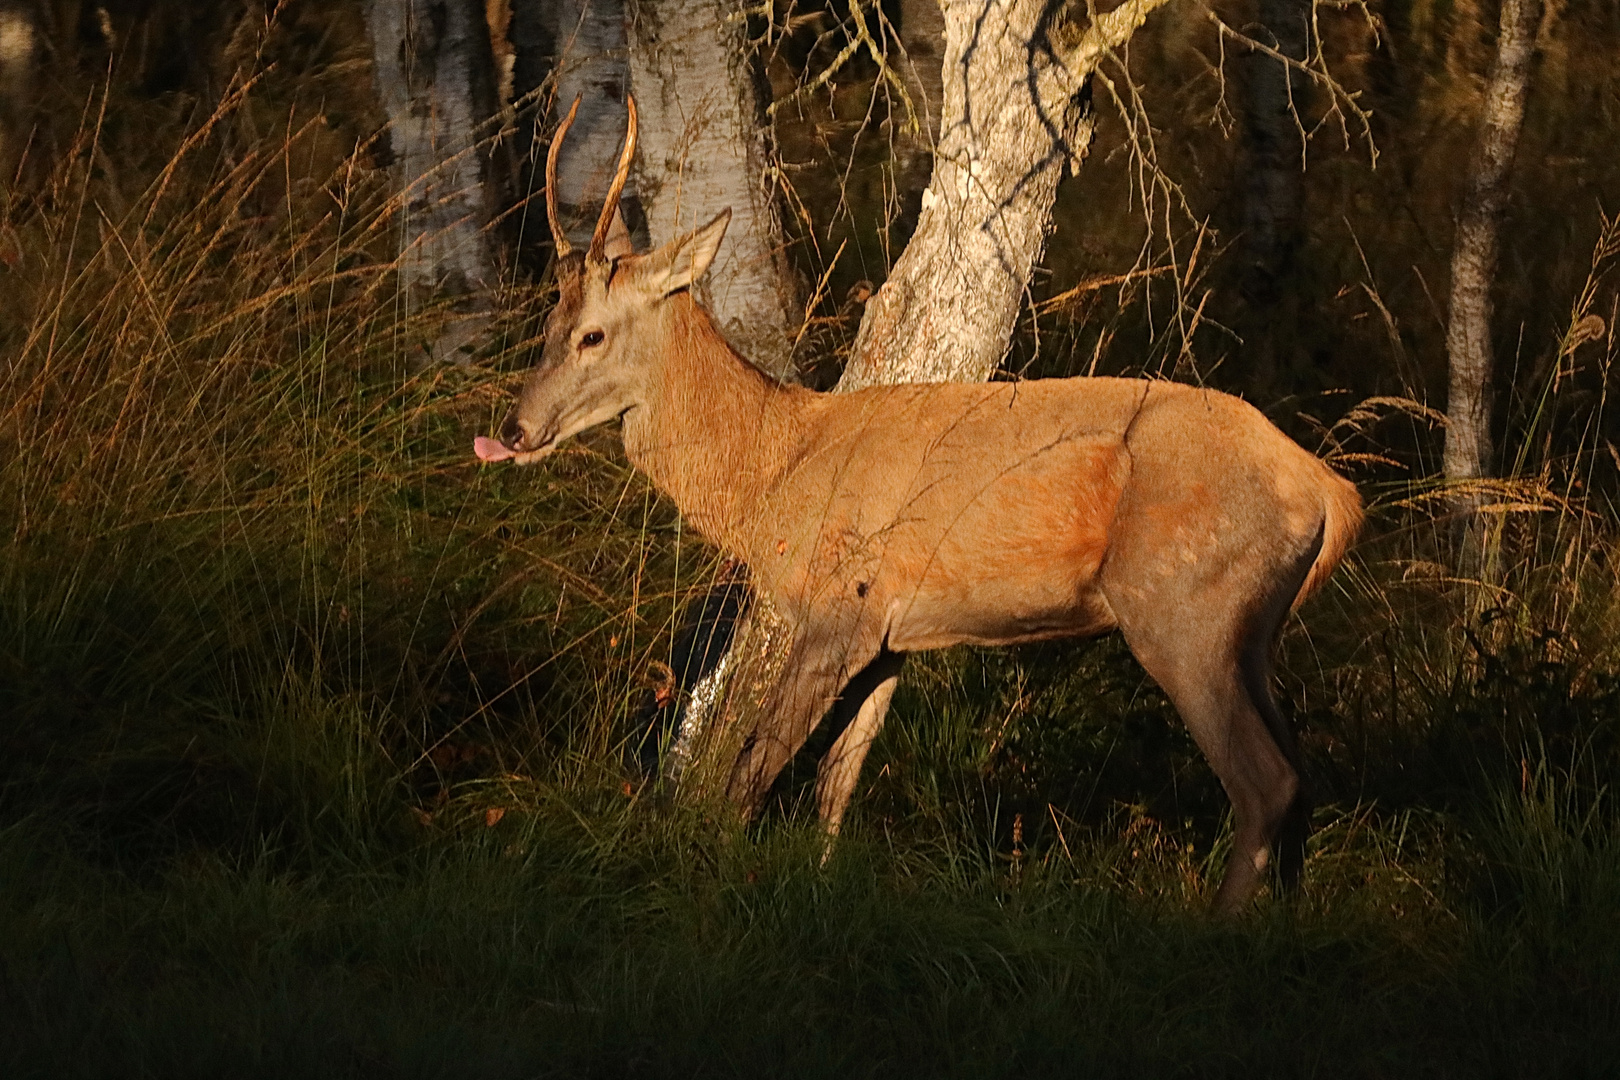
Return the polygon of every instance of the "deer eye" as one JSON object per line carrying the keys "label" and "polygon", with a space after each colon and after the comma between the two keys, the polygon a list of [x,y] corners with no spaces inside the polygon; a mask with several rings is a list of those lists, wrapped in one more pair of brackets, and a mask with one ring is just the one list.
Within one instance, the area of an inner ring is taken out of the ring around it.
{"label": "deer eye", "polygon": [[600,330],[593,330],[584,334],[580,340],[580,348],[590,348],[598,345],[602,343],[604,339],[604,333]]}

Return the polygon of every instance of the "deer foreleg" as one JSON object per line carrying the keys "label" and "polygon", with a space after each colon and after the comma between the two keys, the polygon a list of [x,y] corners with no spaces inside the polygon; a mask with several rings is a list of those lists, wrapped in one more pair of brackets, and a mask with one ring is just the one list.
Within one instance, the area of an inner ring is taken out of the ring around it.
{"label": "deer foreleg", "polygon": [[879,651],[875,645],[865,647],[841,635],[806,634],[798,637],[790,647],[788,661],[761,710],[761,719],[744,743],[731,775],[727,795],[750,815],[758,811],[776,779],[822,719],[854,672],[864,669]]}
{"label": "deer foreleg", "polygon": [[828,833],[827,853],[830,854],[832,840],[838,833],[866,756],[882,727],[896,687],[903,660],[903,654],[888,653],[879,657],[845,692],[846,699],[858,691],[865,691],[860,701],[849,703],[858,706],[855,716],[836,741],[818,767],[817,800],[819,815]]}

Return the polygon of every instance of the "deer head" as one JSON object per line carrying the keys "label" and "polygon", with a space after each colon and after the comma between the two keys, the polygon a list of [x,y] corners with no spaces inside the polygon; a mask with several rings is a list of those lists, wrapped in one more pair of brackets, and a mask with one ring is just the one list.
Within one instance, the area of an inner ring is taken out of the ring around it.
{"label": "deer head", "polygon": [[558,152],[578,109],[578,98],[552,140],[547,159],[547,209],[557,252],[558,300],[546,323],[543,354],[501,427],[500,439],[476,438],[475,451],[483,461],[534,462],[569,437],[646,405],[653,375],[665,346],[661,310],[670,297],[686,289],[707,270],[719,247],[730,218],[729,208],[705,225],[647,254],[635,254],[618,207],[636,144],[637,112],[631,97],[626,138],[618,166],[587,251],[573,251],[557,218],[555,170]]}

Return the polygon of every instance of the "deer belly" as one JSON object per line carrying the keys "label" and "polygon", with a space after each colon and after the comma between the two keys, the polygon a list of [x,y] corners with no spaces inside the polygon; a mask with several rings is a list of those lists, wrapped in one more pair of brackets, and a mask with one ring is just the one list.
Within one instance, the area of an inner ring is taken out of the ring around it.
{"label": "deer belly", "polygon": [[1002,644],[1102,632],[1114,626],[1114,615],[1095,584],[1109,541],[1109,527],[1121,488],[1121,457],[1113,446],[1071,441],[1010,464],[999,462],[946,469],[940,461],[921,471],[901,497],[876,498],[877,482],[845,485],[831,495],[797,502],[826,508],[813,524],[766,547],[761,584],[796,612],[836,621],[883,619],[889,647],[906,652],[963,643]]}
{"label": "deer belly", "polygon": [[1007,590],[986,590],[985,594],[966,601],[942,602],[940,597],[919,596],[910,602],[898,601],[893,607],[887,643],[892,650],[903,652],[942,648],[957,644],[1006,645],[1057,638],[1096,635],[1114,628],[1116,623],[1106,600],[1096,590],[1086,590],[1063,605],[1031,603],[1035,598],[1009,596]]}
{"label": "deer belly", "polygon": [[897,589],[890,607],[888,645],[897,651],[914,651],[963,644],[1001,645],[1106,632],[1116,626],[1113,612],[1095,583],[1102,552],[1020,552],[992,564],[954,565],[950,560],[938,560],[910,586]]}

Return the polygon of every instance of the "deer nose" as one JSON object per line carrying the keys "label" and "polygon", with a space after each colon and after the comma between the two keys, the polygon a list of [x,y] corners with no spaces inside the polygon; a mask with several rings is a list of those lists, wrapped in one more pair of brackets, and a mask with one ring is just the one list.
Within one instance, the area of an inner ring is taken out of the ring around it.
{"label": "deer nose", "polygon": [[508,413],[501,426],[500,435],[502,443],[510,449],[516,450],[520,449],[519,444],[529,433],[527,429],[518,418],[515,411]]}

